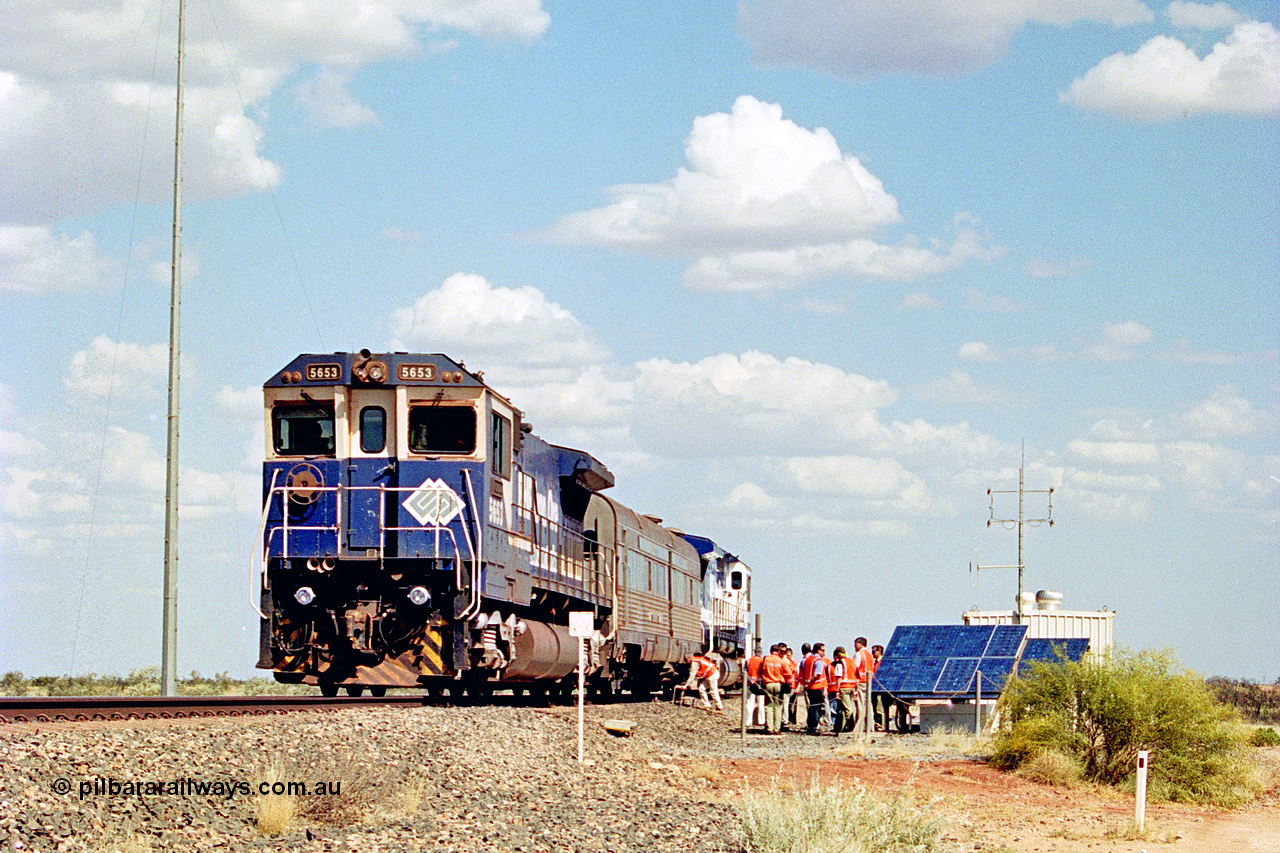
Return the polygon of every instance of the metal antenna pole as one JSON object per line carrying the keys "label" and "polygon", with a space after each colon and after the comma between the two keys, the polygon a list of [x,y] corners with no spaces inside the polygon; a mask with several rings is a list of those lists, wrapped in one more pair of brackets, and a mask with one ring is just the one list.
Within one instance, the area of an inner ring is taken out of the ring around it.
{"label": "metal antenna pole", "polygon": [[[1017,490],[998,490],[988,489],[991,516],[987,523],[988,528],[994,523],[1002,524],[1007,528],[1016,524],[1017,534],[1017,566],[983,566],[974,561],[972,565],[975,570],[1017,568],[1017,598],[1015,599],[1014,624],[1022,623],[1023,582],[1025,569],[1024,554],[1024,526],[1029,525],[1037,526],[1046,522],[1052,528],[1052,496],[1055,489],[1039,490],[1029,490],[1025,488],[1025,443],[1019,470],[1019,482]],[[994,512],[994,496],[1000,494],[1014,494],[1018,494],[1018,513],[1016,519],[996,518]],[[1024,496],[1028,494],[1048,494],[1048,514],[1045,518],[1026,519],[1024,509]]]}
{"label": "metal antenna pole", "polygon": [[183,101],[184,13],[185,0],[178,0],[178,33],[172,243],[170,331],[168,377],[164,570],[164,593],[162,639],[161,696],[176,696],[176,626],[178,551],[178,490],[181,266],[181,212]]}

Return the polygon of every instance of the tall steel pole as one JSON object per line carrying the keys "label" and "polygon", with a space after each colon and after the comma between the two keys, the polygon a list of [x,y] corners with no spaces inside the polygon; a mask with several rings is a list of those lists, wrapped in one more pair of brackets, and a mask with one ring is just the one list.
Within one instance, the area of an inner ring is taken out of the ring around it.
{"label": "tall steel pole", "polygon": [[183,94],[184,18],[185,0],[178,0],[177,70],[171,272],[170,338],[169,345],[164,564],[164,593],[162,639],[161,692],[163,696],[176,696],[176,674],[178,534],[179,411],[180,353],[181,253]]}
{"label": "tall steel pole", "polygon": [[[1024,527],[1028,525],[1037,525],[1047,522],[1049,526],[1053,527],[1052,510],[1052,498],[1054,491],[1052,487],[1046,490],[1025,490],[1025,446],[1019,470],[1018,499],[1018,513],[1016,519],[996,518],[994,509],[995,495],[1004,494],[1013,494],[1013,490],[1004,490],[988,489],[991,516],[987,523],[988,528],[994,523],[1004,526],[1017,525],[1017,566],[985,566],[975,563],[971,563],[972,570],[1017,568],[1018,582],[1017,597],[1015,601],[1014,624],[1022,623],[1022,602],[1025,565],[1024,558]],[[1036,494],[1046,494],[1048,498],[1048,513],[1045,518],[1026,519],[1024,508],[1024,498],[1027,493]]]}

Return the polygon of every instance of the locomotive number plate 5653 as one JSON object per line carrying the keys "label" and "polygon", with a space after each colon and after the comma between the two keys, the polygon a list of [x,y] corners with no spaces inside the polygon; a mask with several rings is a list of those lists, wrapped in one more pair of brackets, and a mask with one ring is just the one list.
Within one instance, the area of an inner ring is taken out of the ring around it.
{"label": "locomotive number plate 5653", "polygon": [[431,364],[400,363],[397,368],[397,378],[402,381],[435,381],[437,377],[437,367]]}
{"label": "locomotive number plate 5653", "polygon": [[340,379],[342,374],[342,369],[341,365],[334,363],[324,363],[322,364],[308,364],[306,367],[306,379],[309,381],[336,381]]}

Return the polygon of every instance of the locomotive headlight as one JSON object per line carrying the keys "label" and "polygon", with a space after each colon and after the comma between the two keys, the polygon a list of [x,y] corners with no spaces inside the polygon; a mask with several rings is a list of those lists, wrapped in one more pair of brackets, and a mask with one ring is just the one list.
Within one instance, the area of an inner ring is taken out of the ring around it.
{"label": "locomotive headlight", "polygon": [[415,586],[409,590],[407,597],[412,604],[420,606],[429,602],[431,598],[429,590],[422,586]]}
{"label": "locomotive headlight", "polygon": [[313,602],[316,596],[312,588],[306,586],[298,588],[294,595],[295,600],[301,605],[306,606]]}

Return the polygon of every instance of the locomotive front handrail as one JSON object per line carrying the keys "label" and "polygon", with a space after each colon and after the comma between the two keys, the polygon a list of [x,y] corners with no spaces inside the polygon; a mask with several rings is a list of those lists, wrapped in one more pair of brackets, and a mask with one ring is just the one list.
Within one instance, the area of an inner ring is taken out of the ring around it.
{"label": "locomotive front handrail", "polygon": [[[250,593],[250,605],[261,620],[267,618],[257,602],[261,600],[262,591],[266,588],[267,580],[268,556],[266,544],[266,530],[271,502],[269,498],[263,504],[259,528],[255,542],[262,543],[259,562],[260,566],[257,601],[253,594],[253,580],[255,572],[253,562],[254,552],[251,552]],[[278,477],[281,471],[277,469],[273,471],[268,493],[274,491]]]}
{"label": "locomotive front handrail", "polygon": [[[459,618],[468,618],[474,613],[480,610],[480,593],[479,584],[481,575],[483,555],[483,533],[480,528],[481,522],[470,470],[463,468],[463,474],[471,506],[473,521],[476,527],[476,546],[472,554],[472,577],[470,587],[470,601],[467,608]],[[467,529],[464,519],[462,527],[470,549],[470,538],[467,534]]]}
{"label": "locomotive front handrail", "polygon": [[[292,534],[309,531],[334,534],[334,556],[342,556],[345,550],[342,546],[343,531],[348,528],[343,523],[344,491],[378,491],[381,497],[389,493],[413,493],[417,487],[353,486],[338,485],[325,487],[308,486],[304,489],[309,492],[331,492],[335,494],[336,523],[321,525],[302,525],[290,522],[287,504],[289,494],[299,488],[277,485],[274,475],[264,506],[259,535],[263,545],[263,574],[265,578],[267,562],[270,558],[271,542],[280,535],[280,559],[290,559]],[[464,520],[462,527],[463,547],[459,547],[458,536],[448,523],[408,526],[387,524],[386,501],[384,496],[379,502],[379,533],[378,556],[385,559],[387,552],[387,533],[392,532],[426,532],[435,534],[436,542],[432,557],[437,559],[450,555],[459,564],[466,558],[477,564],[477,551]],[[270,508],[278,495],[280,499],[281,518],[273,527],[269,520]],[[441,533],[448,538],[448,550],[441,549]],[[472,507],[474,516],[474,497]]]}

